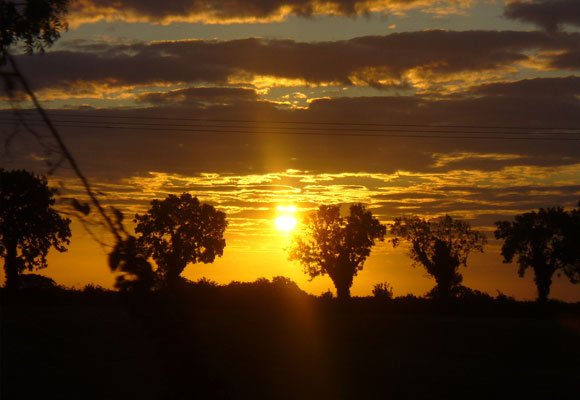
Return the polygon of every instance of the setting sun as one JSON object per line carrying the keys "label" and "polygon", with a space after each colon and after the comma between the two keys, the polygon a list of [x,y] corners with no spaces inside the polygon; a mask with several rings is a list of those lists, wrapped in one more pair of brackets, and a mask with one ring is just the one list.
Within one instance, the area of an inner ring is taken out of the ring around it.
{"label": "setting sun", "polygon": [[297,224],[297,220],[295,216],[296,208],[295,206],[277,206],[278,215],[274,221],[275,225],[277,229],[283,232],[290,232],[295,228]]}
{"label": "setting sun", "polygon": [[570,398],[579,391],[580,345],[580,0],[0,0],[0,400],[45,398],[176,399],[203,398],[277,398],[421,400],[427,398]]}

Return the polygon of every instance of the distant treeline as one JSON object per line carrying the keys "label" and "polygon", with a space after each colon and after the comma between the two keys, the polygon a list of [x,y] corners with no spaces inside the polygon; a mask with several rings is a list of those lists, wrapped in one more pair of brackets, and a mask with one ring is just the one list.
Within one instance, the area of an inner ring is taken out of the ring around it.
{"label": "distant treeline", "polygon": [[[363,268],[373,246],[387,237],[393,248],[405,243],[413,265],[422,266],[437,284],[426,296],[444,301],[472,296],[488,296],[462,286],[461,266],[467,266],[468,256],[474,251],[483,252],[487,239],[483,233],[472,229],[469,224],[447,215],[430,220],[415,216],[396,217],[387,227],[362,204],[351,204],[347,215],[343,215],[340,204],[323,205],[306,217],[302,230],[295,234],[289,252],[289,258],[300,262],[310,279],[327,274],[332,279],[339,300],[348,300],[354,278]],[[129,233],[124,226],[124,216],[120,210],[111,208],[106,220],[114,229],[116,243],[109,255],[109,268],[118,275],[115,287],[121,291],[138,295],[157,290],[175,290],[182,280],[181,274],[188,264],[211,263],[223,254],[226,244],[224,236],[228,223],[225,213],[187,193],[152,201],[148,212],[134,215],[135,233]],[[4,260],[7,290],[14,292],[23,284],[31,284],[32,277],[25,278],[23,272],[47,267],[47,255],[50,248],[65,252],[71,236],[70,219],[63,217],[54,207],[57,190],[49,187],[46,178],[24,170],[0,170],[0,255]],[[580,208],[569,210],[553,207],[516,215],[513,221],[496,221],[495,237],[503,241],[501,253],[504,262],[518,261],[520,277],[529,268],[533,270],[539,301],[545,302],[548,298],[553,276],[563,274],[573,283],[580,282]],[[90,205],[72,198],[70,202],[75,215],[85,224],[92,211]],[[380,298],[392,298],[392,283],[376,284],[373,293]],[[43,284],[41,278],[37,278],[36,286]]]}
{"label": "distant treeline", "polygon": [[219,284],[205,278],[195,281],[179,278],[170,296],[167,291],[153,291],[145,297],[136,296],[132,293],[109,289],[97,285],[89,284],[81,289],[66,288],[58,285],[22,288],[16,293],[10,293],[4,288],[0,288],[0,299],[4,304],[69,306],[73,305],[107,307],[129,306],[138,310],[153,310],[165,304],[170,304],[174,307],[178,304],[180,309],[204,313],[222,309],[235,310],[259,309],[265,316],[283,311],[294,312],[296,307],[327,309],[331,312],[379,312],[413,314],[431,314],[515,316],[552,316],[561,313],[580,313],[580,303],[567,303],[553,300],[543,303],[517,300],[500,292],[493,296],[483,292],[463,287],[452,300],[446,302],[434,301],[430,297],[408,294],[399,296],[387,297],[376,291],[373,295],[365,297],[353,297],[347,302],[337,301],[331,292],[325,292],[317,296],[305,292],[293,281],[286,277],[278,276],[271,279],[259,278],[252,282],[233,281],[228,284]]}

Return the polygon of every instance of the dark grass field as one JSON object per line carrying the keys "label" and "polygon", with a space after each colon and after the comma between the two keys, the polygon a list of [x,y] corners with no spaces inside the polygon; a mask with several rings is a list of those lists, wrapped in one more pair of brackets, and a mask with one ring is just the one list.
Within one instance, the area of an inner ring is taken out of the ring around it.
{"label": "dark grass field", "polygon": [[241,287],[235,288],[189,288],[170,295],[156,295],[146,299],[131,299],[112,292],[87,292],[35,293],[15,299],[2,294],[1,323],[1,349],[2,399],[163,399],[170,398],[326,399],[580,399],[580,307],[556,303],[540,307],[536,304],[496,301],[438,304],[422,299],[398,299],[382,302],[371,298],[355,299],[347,304],[312,297],[291,288]]}

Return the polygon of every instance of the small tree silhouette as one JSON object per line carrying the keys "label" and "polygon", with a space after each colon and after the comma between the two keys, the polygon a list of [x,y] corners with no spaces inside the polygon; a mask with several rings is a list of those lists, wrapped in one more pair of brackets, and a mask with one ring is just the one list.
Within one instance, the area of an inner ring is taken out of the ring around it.
{"label": "small tree silhouette", "polygon": [[557,271],[562,271],[569,278],[572,283],[578,283],[580,279],[580,209],[573,210],[569,213],[562,208],[541,208],[537,211],[530,212],[515,216],[514,221],[497,221],[496,225],[495,238],[504,240],[501,252],[505,263],[511,263],[516,255],[519,266],[518,273],[520,277],[524,276],[526,270],[531,267],[534,272],[534,280],[537,287],[538,301],[545,302],[549,295],[553,274]]}
{"label": "small tree silhouette", "polygon": [[474,249],[482,252],[486,241],[485,235],[481,232],[473,231],[466,222],[455,220],[447,215],[439,219],[430,222],[416,216],[396,218],[394,222],[390,227],[390,232],[394,237],[391,241],[394,247],[398,246],[401,239],[411,242],[409,253],[414,265],[423,265],[430,276],[434,277],[437,285],[431,293],[433,297],[444,299],[450,298],[455,290],[460,287],[462,276],[458,270],[461,265],[467,266],[467,257]]}
{"label": "small tree silhouette", "polygon": [[135,231],[140,235],[137,240],[138,245],[142,250],[144,255],[154,259],[158,267],[158,272],[166,284],[170,286],[174,285],[181,273],[189,263],[211,263],[218,257],[222,256],[226,242],[223,236],[227,226],[226,213],[217,210],[211,205],[202,203],[196,198],[187,193],[183,193],[179,197],[175,195],[170,195],[164,200],[152,200],[150,210],[144,215],[136,215],[134,220],[137,224]]}
{"label": "small tree silhouette", "polygon": [[387,282],[383,282],[381,283],[375,284],[372,291],[373,296],[377,299],[382,300],[389,300],[393,299],[393,289],[392,285]]}
{"label": "small tree silhouette", "polygon": [[49,188],[46,179],[24,170],[7,171],[0,168],[0,256],[4,258],[4,266],[6,277],[6,289],[13,290],[19,287],[19,275],[26,269],[30,270],[43,268],[47,267],[47,256],[49,249],[53,247],[60,252],[65,252],[71,235],[69,219],[61,217],[53,208],[55,202],[54,195],[57,189]]}
{"label": "small tree silhouette", "polygon": [[346,299],[350,297],[350,288],[356,275],[362,268],[374,245],[376,240],[383,241],[386,233],[386,227],[379,222],[362,204],[355,204],[350,207],[350,214],[346,217],[340,216],[340,205],[323,205],[308,217],[305,230],[302,236],[296,236],[289,253],[289,258],[300,262],[311,279],[321,275],[328,275],[334,283],[338,299]]}

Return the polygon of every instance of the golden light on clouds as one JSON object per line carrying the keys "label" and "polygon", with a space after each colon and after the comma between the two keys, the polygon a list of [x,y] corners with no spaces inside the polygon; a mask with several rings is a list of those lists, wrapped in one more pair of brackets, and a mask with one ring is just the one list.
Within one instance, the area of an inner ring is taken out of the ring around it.
{"label": "golden light on clouds", "polygon": [[[579,120],[580,79],[577,60],[580,29],[565,10],[547,13],[550,1],[512,0],[178,0],[156,2],[141,0],[74,0],[67,16],[70,28],[42,57],[15,53],[14,58],[105,207],[123,212],[129,235],[134,233],[134,217],[148,211],[152,201],[185,192],[227,214],[226,251],[215,263],[189,266],[183,277],[194,280],[203,276],[221,283],[285,275],[313,294],[333,286],[329,279],[310,282],[299,264],[288,261],[288,246],[303,225],[302,218],[323,204],[363,204],[385,225],[402,216],[418,216],[428,219],[449,215],[466,221],[475,229],[487,232],[490,242],[485,253],[472,261],[464,279],[466,285],[495,295],[496,289],[524,297],[534,288],[513,290],[519,283],[514,267],[502,265],[499,242],[493,239],[494,223],[540,207],[576,207],[580,195]],[[52,169],[61,162],[50,141],[38,144],[51,134],[18,84],[8,92],[0,90],[0,133],[14,151],[2,155],[2,168]],[[88,282],[113,287],[105,253],[94,240],[113,243],[92,208],[86,222],[95,222],[94,232],[86,232],[77,220],[69,253],[51,255],[49,274],[60,284],[80,286]],[[423,294],[433,286],[420,270],[411,270],[405,248],[393,248],[388,242],[378,245],[353,285],[353,295],[369,295],[374,284],[385,281],[393,283],[396,294]],[[64,164],[48,177],[51,185],[60,189],[59,209],[70,213],[71,199],[89,203],[85,188]]]}
{"label": "golden light on clouds", "polygon": [[361,0],[349,1],[346,6],[342,1],[316,0],[294,3],[281,1],[273,2],[267,9],[263,9],[252,2],[237,1],[217,2],[164,2],[170,4],[142,4],[132,1],[111,1],[77,0],[71,4],[69,22],[72,28],[77,29],[80,25],[102,21],[122,21],[130,23],[150,23],[164,25],[175,23],[228,24],[263,24],[281,22],[292,16],[299,15],[312,17],[319,16],[362,16],[371,13],[403,16],[410,11],[418,9],[425,13],[440,16],[464,14],[474,0]]}

